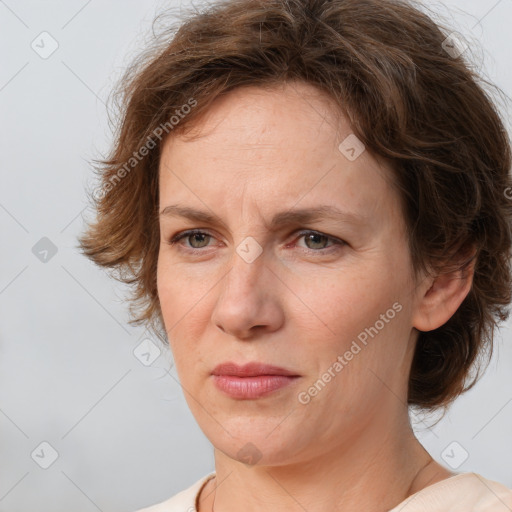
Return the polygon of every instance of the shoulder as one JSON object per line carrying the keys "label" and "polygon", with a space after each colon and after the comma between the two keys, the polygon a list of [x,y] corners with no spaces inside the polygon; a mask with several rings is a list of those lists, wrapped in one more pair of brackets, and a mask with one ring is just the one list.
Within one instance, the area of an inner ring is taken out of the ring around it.
{"label": "shoulder", "polygon": [[137,512],[196,512],[196,506],[195,508],[196,499],[204,485],[216,474],[212,472],[197,481],[189,487],[181,491],[165,501],[156,504],[136,511]]}
{"label": "shoulder", "polygon": [[473,485],[478,486],[479,490],[475,504],[475,510],[481,510],[487,512],[510,512],[512,509],[512,490],[509,488],[497,482],[487,479],[480,475],[471,472],[471,481]]}
{"label": "shoulder", "polygon": [[461,473],[426,487],[408,498],[389,512],[510,512],[512,508],[512,490],[497,482],[487,479],[477,473]]}

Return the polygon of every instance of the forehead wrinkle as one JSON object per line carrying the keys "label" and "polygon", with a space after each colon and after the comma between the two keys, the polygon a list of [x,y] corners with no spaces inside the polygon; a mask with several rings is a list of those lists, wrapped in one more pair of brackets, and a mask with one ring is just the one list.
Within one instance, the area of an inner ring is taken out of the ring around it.
{"label": "forehead wrinkle", "polygon": [[[246,200],[247,192],[247,188],[252,185],[245,180],[242,191],[240,195],[241,200],[240,209],[240,213],[243,221],[245,214],[250,206],[246,203],[250,200]],[[262,220],[263,227],[267,230],[270,228],[271,224],[265,217],[266,216],[262,213],[261,206],[256,198],[251,203],[253,206],[255,211],[259,216]]]}
{"label": "forehead wrinkle", "polygon": [[247,182],[244,182],[244,184],[241,195],[241,202],[240,209],[241,215],[243,218],[244,210],[244,200],[247,184]]}
{"label": "forehead wrinkle", "polygon": [[[244,182],[244,184],[241,196],[241,212],[242,220],[244,217],[244,207],[246,204],[245,198],[246,194],[247,188],[250,184],[248,182]],[[254,204],[256,211],[259,215],[259,216],[263,218],[263,223],[265,227],[268,224],[265,219],[261,214],[261,211],[258,204],[257,199],[256,201],[255,199]]]}

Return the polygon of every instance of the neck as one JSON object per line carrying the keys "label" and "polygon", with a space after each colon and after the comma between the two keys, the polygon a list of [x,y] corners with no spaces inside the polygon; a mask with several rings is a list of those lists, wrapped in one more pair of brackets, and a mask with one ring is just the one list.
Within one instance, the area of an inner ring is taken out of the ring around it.
{"label": "neck", "polygon": [[314,457],[306,458],[300,462],[286,465],[248,466],[227,456],[215,448],[215,459],[216,477],[211,480],[200,496],[200,512],[234,512],[242,509],[248,512],[255,512],[262,509],[317,512],[334,511],[342,508],[344,512],[357,512],[361,510],[384,511],[390,510],[409,496],[425,487],[453,475],[445,469],[434,462],[415,437],[408,420],[397,426],[374,421],[354,439]]}

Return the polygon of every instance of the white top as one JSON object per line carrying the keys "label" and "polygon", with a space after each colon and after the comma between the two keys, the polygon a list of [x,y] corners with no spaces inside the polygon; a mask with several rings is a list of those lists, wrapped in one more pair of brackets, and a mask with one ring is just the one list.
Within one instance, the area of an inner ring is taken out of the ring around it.
{"label": "white top", "polygon": [[[500,483],[488,480],[476,473],[461,473],[426,487],[412,495],[388,512],[512,512],[512,491]],[[166,501],[157,504],[137,511],[138,512],[197,512],[196,501],[204,485],[216,475],[214,471],[200,479],[188,488],[178,493]]]}

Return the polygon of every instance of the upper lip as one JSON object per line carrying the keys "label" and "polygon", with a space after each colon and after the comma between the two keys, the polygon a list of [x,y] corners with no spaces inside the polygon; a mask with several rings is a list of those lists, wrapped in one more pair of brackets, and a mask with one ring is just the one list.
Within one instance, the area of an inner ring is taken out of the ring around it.
{"label": "upper lip", "polygon": [[226,362],[216,366],[212,372],[212,375],[223,375],[227,376],[250,377],[268,375],[299,376],[295,373],[283,368],[258,362],[251,362],[244,365],[238,365],[232,362]]}

